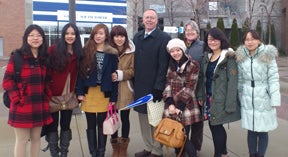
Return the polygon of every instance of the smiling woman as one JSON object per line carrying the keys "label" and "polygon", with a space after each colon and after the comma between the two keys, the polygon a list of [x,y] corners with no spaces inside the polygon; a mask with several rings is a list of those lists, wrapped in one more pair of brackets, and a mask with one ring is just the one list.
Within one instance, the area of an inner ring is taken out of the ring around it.
{"label": "smiling woman", "polygon": [[17,49],[17,53],[19,52],[22,62],[21,69],[18,81],[16,82],[14,78],[15,72],[15,54],[12,53],[7,66],[2,84],[4,90],[6,90],[11,101],[10,104],[8,124],[10,124],[14,129],[16,139],[14,153],[15,157],[23,156],[26,152],[27,141],[31,141],[30,150],[31,156],[39,156],[40,144],[40,135],[42,126],[50,124],[53,120],[49,112],[49,101],[51,93],[50,88],[48,88],[48,81],[47,68],[47,48],[45,36],[43,29],[37,25],[29,25],[26,29],[23,38],[23,42],[21,47]]}
{"label": "smiling woman", "polygon": [[[51,77],[50,87],[52,91],[52,95],[56,98],[60,96],[64,97],[75,91],[76,78],[78,71],[80,59],[83,54],[79,31],[75,24],[69,23],[62,28],[61,37],[56,44],[49,47],[49,73]],[[51,156],[58,156],[59,152],[61,153],[61,156],[66,157],[67,155],[72,133],[70,128],[70,124],[72,115],[72,110],[63,110],[52,113],[53,120],[52,124],[47,126],[47,134],[46,139],[49,143],[50,151]],[[61,128],[60,137],[60,148],[58,148],[58,124],[60,120],[60,130]],[[61,114],[61,117],[58,115]]]}

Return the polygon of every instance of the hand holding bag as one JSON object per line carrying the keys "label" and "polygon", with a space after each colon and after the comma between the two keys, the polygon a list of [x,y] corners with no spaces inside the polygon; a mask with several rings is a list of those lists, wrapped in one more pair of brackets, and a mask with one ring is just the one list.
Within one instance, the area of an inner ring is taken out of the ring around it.
{"label": "hand holding bag", "polygon": [[117,110],[115,106],[116,105],[114,105],[110,103],[108,109],[106,116],[106,118],[103,123],[103,134],[107,135],[111,135],[115,133],[122,125],[121,120],[119,114],[115,111]]}
{"label": "hand holding bag", "polygon": [[159,102],[155,102],[151,101],[147,103],[147,108],[148,120],[149,124],[153,126],[154,127],[155,127],[159,124],[162,119],[162,117],[164,110],[164,102],[163,100]]}

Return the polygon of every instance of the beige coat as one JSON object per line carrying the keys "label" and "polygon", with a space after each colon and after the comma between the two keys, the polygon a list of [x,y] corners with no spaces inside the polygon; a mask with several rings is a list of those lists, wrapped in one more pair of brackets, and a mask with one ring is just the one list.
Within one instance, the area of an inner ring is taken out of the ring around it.
{"label": "beige coat", "polygon": [[134,98],[134,88],[132,80],[134,76],[134,56],[135,46],[131,40],[130,42],[130,49],[126,50],[127,51],[120,56],[119,57],[118,70],[116,70],[118,75],[118,80],[116,81],[119,81],[118,88],[118,94],[117,105],[117,109],[120,109],[126,106],[132,102],[133,102]]}

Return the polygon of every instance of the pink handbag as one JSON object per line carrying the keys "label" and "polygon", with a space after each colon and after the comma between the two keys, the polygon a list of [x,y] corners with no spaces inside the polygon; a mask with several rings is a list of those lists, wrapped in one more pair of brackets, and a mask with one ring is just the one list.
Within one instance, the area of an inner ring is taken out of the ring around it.
{"label": "pink handbag", "polygon": [[103,134],[107,135],[111,135],[115,133],[122,125],[121,120],[119,114],[115,111],[117,110],[115,106],[110,103],[108,109],[106,116],[106,118],[103,123]]}

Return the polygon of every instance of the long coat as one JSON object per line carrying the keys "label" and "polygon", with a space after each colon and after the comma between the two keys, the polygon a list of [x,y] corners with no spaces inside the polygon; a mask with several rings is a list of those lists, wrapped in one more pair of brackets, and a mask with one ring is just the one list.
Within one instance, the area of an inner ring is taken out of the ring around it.
{"label": "long coat", "polygon": [[276,110],[275,106],[280,106],[281,100],[280,96],[279,83],[279,75],[277,66],[275,58],[278,53],[277,48],[271,45],[265,45],[261,44],[257,49],[252,57],[249,56],[249,51],[244,46],[240,46],[236,51],[237,55],[238,69],[239,73],[238,82],[238,88],[241,106],[242,127],[249,130],[260,132],[265,132],[270,131],[276,129],[278,125],[277,120]]}
{"label": "long coat", "polygon": [[20,81],[16,84],[13,78],[15,72],[14,65],[14,55],[11,55],[10,59],[8,63],[2,84],[4,90],[8,91],[8,94],[11,101],[9,113],[8,125],[9,124],[14,127],[19,128],[30,128],[37,127],[50,124],[53,120],[50,114],[49,107],[49,100],[51,96],[51,92],[49,86],[49,82],[47,78],[46,66],[39,63],[39,58],[35,58],[31,55],[22,54],[22,67],[20,77]]}
{"label": "long coat", "polygon": [[131,49],[129,49],[118,57],[119,59],[118,68],[116,71],[118,75],[118,80],[116,81],[119,81],[118,86],[118,93],[117,104],[117,108],[120,109],[126,106],[131,103],[134,99],[134,87],[132,79],[134,78],[134,56],[135,46],[132,41],[129,42],[130,48]]}
{"label": "long coat", "polygon": [[[74,91],[75,89],[77,74],[78,70],[77,69],[77,59],[75,54],[73,54],[70,58],[69,62],[67,63],[65,68],[64,70],[60,72],[51,70],[49,70],[49,72],[51,79],[50,89],[51,89],[53,97],[54,96],[60,96],[62,93],[67,79],[69,72],[70,74],[70,92]],[[49,47],[48,51],[51,56],[54,52],[55,54],[55,45],[53,45]]]}
{"label": "long coat", "polygon": [[[234,51],[230,49],[226,50],[222,50],[220,57],[216,66],[214,72],[212,84],[212,101],[210,111],[211,115],[210,120],[210,125],[218,125],[239,120],[240,120],[240,106],[238,101],[237,90],[237,67],[235,55]],[[207,68],[211,55],[209,52],[205,52],[201,68],[202,69],[201,74],[199,78],[199,82],[201,87],[197,94],[197,98],[201,98],[205,101],[206,99],[205,94],[206,76],[206,72]],[[204,105],[205,108],[205,102]]]}
{"label": "long coat", "polygon": [[[136,47],[134,61],[134,71],[135,85],[134,83],[135,100],[145,95],[152,93],[153,89],[156,89],[162,91],[164,90],[166,81],[166,75],[168,67],[169,55],[167,51],[166,46],[168,42],[171,38],[167,33],[163,32],[157,27],[149,36],[144,39],[144,30],[138,32],[134,37],[133,41]],[[147,105],[140,105],[142,106],[135,107],[134,110],[141,113],[147,113]]]}
{"label": "long coat", "polygon": [[181,65],[180,70],[178,71],[173,70],[169,67],[167,74],[167,81],[165,89],[163,93],[163,98],[166,103],[165,104],[165,108],[164,112],[163,117],[168,117],[172,116],[173,118],[173,115],[169,115],[169,109],[168,109],[171,104],[166,101],[167,99],[172,98],[174,103],[175,107],[179,109],[179,104],[180,102],[184,104],[185,104],[185,108],[181,117],[181,121],[183,125],[190,125],[194,123],[194,122],[198,122],[202,120],[201,117],[200,107],[199,106],[196,99],[196,89],[200,67],[199,63],[196,61],[192,60],[190,56],[189,56],[187,61]]}

